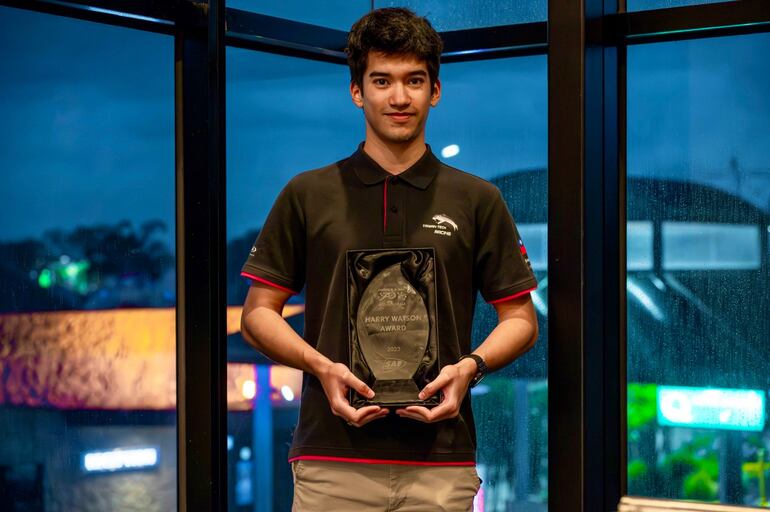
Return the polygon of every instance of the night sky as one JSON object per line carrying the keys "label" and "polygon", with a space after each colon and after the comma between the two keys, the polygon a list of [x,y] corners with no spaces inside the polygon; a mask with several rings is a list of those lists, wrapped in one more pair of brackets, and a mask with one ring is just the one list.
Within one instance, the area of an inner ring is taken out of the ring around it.
{"label": "night sky", "polygon": [[[42,236],[45,230],[131,219],[136,223],[157,217],[174,226],[173,41],[171,37],[0,7],[0,54],[4,69],[0,87],[0,241]],[[737,194],[770,211],[770,62],[770,34],[632,46],[628,53],[628,173],[705,182]],[[260,226],[276,194],[292,175],[348,156],[363,137],[363,116],[349,101],[347,67],[229,48],[227,67],[228,236],[235,237]],[[429,120],[427,140],[437,154],[448,144],[460,145],[460,153],[446,162],[486,178],[518,170],[547,166],[547,59],[543,56],[442,65],[443,98]],[[303,20],[340,28],[361,14],[353,11],[339,14],[345,21],[315,18]],[[436,26],[451,26],[451,16]]]}

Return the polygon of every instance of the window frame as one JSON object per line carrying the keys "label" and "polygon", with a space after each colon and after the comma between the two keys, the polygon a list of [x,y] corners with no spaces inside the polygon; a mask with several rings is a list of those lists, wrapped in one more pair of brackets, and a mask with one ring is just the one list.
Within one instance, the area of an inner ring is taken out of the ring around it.
{"label": "window frame", "polygon": [[[764,0],[747,0],[625,13],[625,0],[548,0],[548,21],[442,32],[446,45],[443,63],[537,54],[548,54],[549,92],[549,224],[548,245],[549,293],[549,377],[554,385],[549,386],[549,487],[560,491],[549,496],[549,509],[564,512],[588,510],[612,512],[626,493],[626,192],[625,138],[626,134],[626,49],[628,45],[770,31],[770,4]],[[180,511],[226,510],[227,490],[225,365],[226,249],[225,228],[225,48],[231,46],[345,65],[345,32],[225,7],[225,0],[160,2],[155,0],[0,0],[1,5],[170,35],[175,38],[176,100],[177,257],[178,506]],[[191,106],[205,103],[209,108],[198,111]]]}

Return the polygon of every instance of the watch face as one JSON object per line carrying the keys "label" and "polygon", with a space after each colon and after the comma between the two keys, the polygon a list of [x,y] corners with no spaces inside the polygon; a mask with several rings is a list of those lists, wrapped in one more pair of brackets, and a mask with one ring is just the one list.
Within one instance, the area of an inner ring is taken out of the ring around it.
{"label": "watch face", "polygon": [[404,276],[399,262],[384,269],[372,279],[363,294],[357,312],[357,329],[360,347],[367,363],[377,380],[394,380],[411,379],[423,358],[427,347],[429,336],[429,323],[426,305],[420,295]]}

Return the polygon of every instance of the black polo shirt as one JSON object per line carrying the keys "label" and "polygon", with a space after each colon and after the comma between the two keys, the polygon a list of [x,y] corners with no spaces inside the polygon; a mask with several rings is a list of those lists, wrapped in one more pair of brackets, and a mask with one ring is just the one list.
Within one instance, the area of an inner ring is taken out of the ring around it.
{"label": "black polo shirt", "polygon": [[[294,176],[279,195],[241,272],[246,277],[297,293],[306,285],[304,340],[333,361],[349,364],[345,264],[347,250],[401,247],[434,247],[437,261],[436,278],[439,351],[441,365],[452,364],[471,351],[472,320],[477,290],[487,302],[498,302],[527,293],[537,286],[513,220],[499,190],[487,181],[441,163],[428,148],[419,161],[398,176],[392,176],[364,152],[362,143],[351,157],[328,166]],[[290,460],[309,459],[372,461],[392,460],[434,464],[473,463],[475,459],[475,429],[469,395],[464,399],[459,417],[429,425],[393,414],[356,429],[332,414],[320,382],[312,375],[304,374],[299,420],[289,454]]]}

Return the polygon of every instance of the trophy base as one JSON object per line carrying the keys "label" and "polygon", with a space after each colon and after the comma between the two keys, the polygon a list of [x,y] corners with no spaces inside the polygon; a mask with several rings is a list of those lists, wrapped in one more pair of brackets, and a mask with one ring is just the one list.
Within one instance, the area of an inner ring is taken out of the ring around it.
{"label": "trophy base", "polygon": [[412,405],[419,405],[427,407],[433,407],[439,403],[436,399],[434,404],[433,396],[427,400],[421,400],[417,397],[420,391],[415,382],[411,379],[406,379],[402,380],[379,380],[375,382],[372,388],[375,393],[375,397],[371,400],[367,400],[365,405],[378,405],[384,407],[396,407]]}

